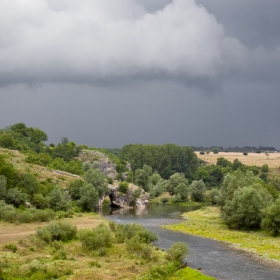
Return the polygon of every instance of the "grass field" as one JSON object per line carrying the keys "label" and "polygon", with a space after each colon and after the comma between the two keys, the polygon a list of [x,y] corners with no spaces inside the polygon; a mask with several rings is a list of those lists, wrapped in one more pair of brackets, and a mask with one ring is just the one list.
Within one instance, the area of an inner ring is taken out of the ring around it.
{"label": "grass field", "polygon": [[210,164],[216,164],[217,158],[222,157],[232,162],[236,159],[240,161],[244,164],[251,166],[255,165],[256,166],[261,166],[265,164],[272,168],[279,168],[280,166],[280,153],[270,153],[268,157],[263,153],[250,153],[246,156],[242,154],[244,153],[230,152],[219,152],[218,154],[214,154],[211,152],[210,154],[200,155],[199,152],[195,152],[199,158],[209,163]]}
{"label": "grass field", "polygon": [[220,217],[219,208],[217,207],[207,207],[202,209],[190,212],[184,214],[185,222],[163,227],[172,230],[179,231],[190,234],[210,238],[228,243],[235,249],[245,251],[251,254],[252,256],[260,258],[264,261],[280,266],[280,237],[271,237],[268,233],[261,231],[240,231],[228,229],[228,228],[222,221]]}

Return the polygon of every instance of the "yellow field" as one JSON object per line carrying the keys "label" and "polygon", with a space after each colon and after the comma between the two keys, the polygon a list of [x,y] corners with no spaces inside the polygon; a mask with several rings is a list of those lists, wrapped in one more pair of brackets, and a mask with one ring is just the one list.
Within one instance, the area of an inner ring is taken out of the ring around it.
{"label": "yellow field", "polygon": [[210,164],[216,164],[217,158],[222,157],[232,162],[236,159],[247,165],[252,166],[254,165],[259,166],[266,164],[270,167],[275,168],[279,168],[280,166],[280,153],[269,153],[269,154],[268,158],[264,153],[257,154],[259,153],[250,153],[246,156],[242,154],[244,153],[230,152],[219,152],[218,154],[214,154],[211,152],[208,156],[207,154],[203,155],[200,155],[199,152],[195,152],[199,158],[203,160],[208,162]]}

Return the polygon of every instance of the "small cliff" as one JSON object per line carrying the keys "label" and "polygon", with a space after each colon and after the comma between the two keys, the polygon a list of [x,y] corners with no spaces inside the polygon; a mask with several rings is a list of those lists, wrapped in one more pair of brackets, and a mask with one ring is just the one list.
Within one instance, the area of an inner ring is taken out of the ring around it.
{"label": "small cliff", "polygon": [[121,193],[119,190],[119,186],[117,183],[113,185],[109,185],[110,192],[109,196],[110,200],[110,204],[112,207],[125,208],[129,208],[133,206],[134,206],[138,208],[145,208],[148,206],[150,194],[146,192],[141,188],[133,184],[129,184],[128,188],[126,192],[127,193]]}
{"label": "small cliff", "polygon": [[84,163],[89,165],[89,167],[97,162],[99,165],[100,170],[110,178],[114,179],[113,180],[117,178],[116,164],[111,161],[107,155],[98,151],[90,150],[82,150],[79,154],[78,159],[82,161]]}

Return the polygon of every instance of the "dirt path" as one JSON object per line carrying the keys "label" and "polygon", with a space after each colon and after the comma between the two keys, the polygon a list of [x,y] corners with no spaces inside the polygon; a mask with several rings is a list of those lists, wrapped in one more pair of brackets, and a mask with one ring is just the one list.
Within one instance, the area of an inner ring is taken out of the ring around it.
{"label": "dirt path", "polygon": [[[48,223],[37,223],[23,224],[17,225],[8,223],[0,222],[0,245],[17,242],[22,239],[28,238],[30,235],[35,233],[37,228],[45,225]],[[81,217],[67,218],[62,220],[74,225],[76,225],[78,229],[85,228],[93,228],[100,224],[103,222],[107,223],[105,219],[97,215],[83,214],[83,216]]]}

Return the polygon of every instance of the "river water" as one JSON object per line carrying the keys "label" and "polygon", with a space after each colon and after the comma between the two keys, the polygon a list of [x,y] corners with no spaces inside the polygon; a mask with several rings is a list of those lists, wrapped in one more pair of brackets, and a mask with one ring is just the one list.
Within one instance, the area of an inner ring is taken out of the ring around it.
{"label": "river water", "polygon": [[144,225],[158,235],[158,241],[155,243],[161,248],[166,249],[172,246],[173,243],[178,241],[187,243],[189,247],[189,252],[186,260],[189,266],[196,269],[201,268],[203,273],[214,277],[219,280],[280,280],[280,269],[272,267],[252,258],[247,253],[236,251],[230,248],[224,243],[209,239],[162,229],[159,227],[163,225],[182,222],[183,218],[181,216],[182,213],[198,209],[199,207],[191,206],[186,207],[165,205],[150,205],[148,209],[143,209],[139,210],[133,209],[127,209],[123,210],[113,209],[105,206],[102,211],[105,217],[118,223],[136,223]]}

